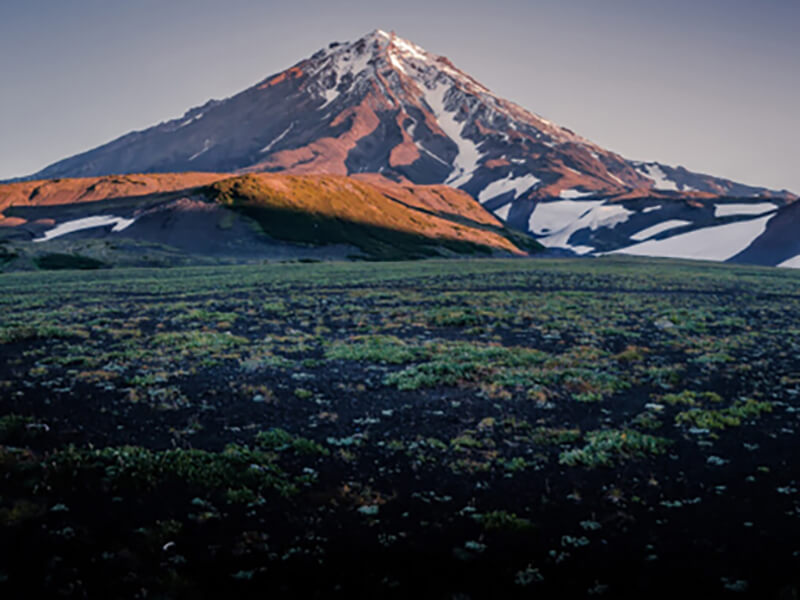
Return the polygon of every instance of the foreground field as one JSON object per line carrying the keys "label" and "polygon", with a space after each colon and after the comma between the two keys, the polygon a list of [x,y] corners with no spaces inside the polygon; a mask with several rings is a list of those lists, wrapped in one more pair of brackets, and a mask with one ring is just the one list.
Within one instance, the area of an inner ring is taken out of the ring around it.
{"label": "foreground field", "polygon": [[797,598],[800,587],[800,322],[800,272],[659,261],[606,259],[579,261],[504,260],[278,265],[251,267],[11,274],[0,277],[0,471],[0,594],[4,598],[405,597],[470,598],[547,597],[712,597]]}

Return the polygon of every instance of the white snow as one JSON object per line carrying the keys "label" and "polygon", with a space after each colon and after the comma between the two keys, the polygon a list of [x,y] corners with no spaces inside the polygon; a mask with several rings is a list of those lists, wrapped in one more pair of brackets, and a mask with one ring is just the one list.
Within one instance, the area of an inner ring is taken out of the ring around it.
{"label": "white snow", "polygon": [[450,112],[445,109],[445,96],[450,88],[447,84],[439,83],[432,89],[424,88],[425,100],[432,110],[437,119],[439,125],[444,132],[458,146],[458,154],[453,162],[454,168],[448,179],[445,183],[454,187],[458,187],[469,181],[482,155],[479,150],[477,144],[462,135],[463,124],[455,121],[455,112]]}
{"label": "white snow", "polygon": [[630,236],[632,240],[639,241],[643,241],[665,231],[691,224],[691,222],[689,221],[675,219],[661,222],[640,231]]}
{"label": "white snow", "polygon": [[400,61],[394,53],[390,53],[389,56],[392,63],[397,69],[404,73],[406,73],[405,69]]}
{"label": "white snow", "polygon": [[591,192],[582,192],[578,190],[573,188],[574,189],[568,189],[562,190],[559,194],[559,198],[569,200],[578,199],[584,197],[592,196],[596,193],[589,191]]}
{"label": "white snow", "polygon": [[662,209],[662,205],[655,205],[653,206],[647,207],[642,210],[642,213],[648,213]]}
{"label": "white snow", "polygon": [[608,174],[612,179],[618,183],[623,186],[626,186],[625,182],[611,172],[608,172]]}
{"label": "white snow", "polygon": [[200,119],[204,116],[204,113],[200,113],[192,117],[187,119],[181,123],[178,127],[178,128],[182,128],[189,125],[189,124]]}
{"label": "white snow", "polygon": [[773,216],[764,217],[730,224],[708,227],[660,240],[647,241],[614,251],[612,253],[679,258],[713,260],[724,261],[734,256],[746,248],[765,231],[768,222]]}
{"label": "white snow", "polygon": [[[626,221],[635,213],[618,204],[607,204],[600,202],[599,204],[591,208],[566,226],[546,237],[537,240],[547,247],[558,247],[569,248],[576,252],[584,254],[594,249],[592,248],[586,251],[587,246],[571,246],[568,241],[575,232],[587,228],[594,231],[600,228],[613,228],[617,225]],[[530,221],[534,221],[535,210]],[[576,202],[574,201],[562,201],[566,202]]]}
{"label": "white snow", "polygon": [[188,161],[193,161],[201,155],[208,151],[213,145],[210,139],[206,139],[204,142],[203,148],[199,151],[194,154],[190,157],[189,157]]}
{"label": "white snow", "polygon": [[511,159],[510,162],[514,164],[524,164],[527,162],[526,159]]}
{"label": "white snow", "polygon": [[796,256],[783,262],[778,265],[779,267],[796,268],[800,269],[800,255]]}
{"label": "white snow", "polygon": [[111,225],[113,224],[112,232],[118,232],[122,231],[134,223],[135,219],[131,219],[109,215],[101,215],[78,219],[62,223],[44,233],[44,237],[32,240],[35,242],[43,242],[71,233],[82,230]]}
{"label": "white snow", "polygon": [[332,88],[322,90],[322,93],[325,98],[325,103],[319,107],[319,111],[330,104],[338,97],[340,93],[337,87],[342,78],[348,74],[353,74],[353,84],[357,76],[367,68],[368,64],[372,57],[372,53],[368,50],[361,52],[356,51],[354,44],[350,44],[335,52],[327,58],[327,61],[322,70],[327,71],[332,70],[335,76],[335,81]]}
{"label": "white snow", "polygon": [[510,202],[495,210],[494,214],[503,221],[506,221],[512,204],[511,202]]}
{"label": "white snow", "polygon": [[530,174],[515,178],[510,172],[507,178],[496,180],[487,185],[478,195],[478,199],[481,204],[491,199],[504,194],[510,191],[514,192],[513,200],[540,182],[538,178]]}
{"label": "white snow", "polygon": [[760,203],[737,203],[715,204],[715,208],[714,217],[721,217],[735,215],[761,215],[771,211],[777,209],[779,205],[769,202],[764,202]]}
{"label": "white snow", "polygon": [[416,146],[425,153],[439,162],[446,166],[451,166],[447,162],[425,148],[419,142],[415,142]]}
{"label": "white snow", "polygon": [[424,50],[418,46],[401,38],[394,37],[393,46],[405,54],[409,54],[414,58],[425,61],[428,60]]}
{"label": "white snow", "polygon": [[270,150],[279,142],[291,131],[295,124],[293,121],[288,128],[275,138],[272,141],[259,151],[260,153],[264,153]]}
{"label": "white snow", "polygon": [[595,207],[602,205],[604,201],[592,201],[565,200],[552,202],[539,202],[530,217],[529,222],[529,231],[537,235],[550,235],[565,228]]}
{"label": "white snow", "polygon": [[669,180],[667,176],[658,164],[650,164],[644,163],[637,170],[640,174],[652,180],[654,183],[653,189],[657,190],[674,191],[679,191],[677,186],[674,181]]}

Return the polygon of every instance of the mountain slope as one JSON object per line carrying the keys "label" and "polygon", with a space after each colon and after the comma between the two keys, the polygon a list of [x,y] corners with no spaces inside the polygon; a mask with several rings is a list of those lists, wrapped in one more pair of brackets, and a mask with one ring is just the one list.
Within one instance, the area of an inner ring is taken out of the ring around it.
{"label": "mountain slope", "polygon": [[[36,175],[41,178],[147,172],[209,171],[214,172],[284,172],[298,174],[338,174],[378,173],[395,181],[422,184],[444,184],[464,190],[512,227],[543,238],[545,244],[584,253],[605,251],[630,246],[636,241],[613,230],[628,203],[646,203],[652,210],[640,221],[648,227],[674,218],[688,203],[709,207],[717,199],[745,198],[747,203],[771,202],[777,209],[797,199],[792,193],[750,186],[657,163],[628,160],[498,96],[447,60],[395,35],[377,30],[352,43],[334,44],[230,98],[191,109],[180,118],[124,136],[105,145],[51,165]],[[556,230],[538,215],[557,212],[575,218]],[[582,209],[587,201],[604,202],[603,214],[588,217]],[[580,234],[582,219],[591,221],[588,231]],[[592,238],[592,243],[580,243],[580,237]]]}
{"label": "mountain slope", "polygon": [[166,261],[188,262],[201,257],[233,261],[278,258],[408,258],[441,255],[501,254],[520,255],[537,247],[535,241],[505,228],[500,221],[483,211],[468,194],[445,186],[401,185],[377,176],[358,177],[311,175],[255,174],[236,176],[221,174],[189,173],[113,176],[28,182],[0,185],[0,243],[25,257],[51,252],[78,252],[115,263],[114,250],[127,249],[124,264],[138,264],[136,258],[156,253]]}

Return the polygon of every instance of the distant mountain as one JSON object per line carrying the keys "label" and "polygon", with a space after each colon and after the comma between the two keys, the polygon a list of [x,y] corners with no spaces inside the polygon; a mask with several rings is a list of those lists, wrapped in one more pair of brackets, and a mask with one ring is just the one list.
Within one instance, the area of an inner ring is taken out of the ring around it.
{"label": "distant mountain", "polygon": [[[230,98],[191,109],[180,118],[124,136],[102,146],[51,165],[35,175],[37,179],[133,173],[157,173],[195,171],[247,173],[264,172],[347,175],[376,172],[396,182],[450,185],[466,192],[510,226],[539,238],[544,245],[582,254],[627,250],[637,253],[673,251],[660,241],[697,230],[748,221],[751,225],[714,231],[744,233],[750,243],[763,234],[761,211],[782,209],[798,198],[792,193],[751,186],[658,163],[628,160],[498,96],[447,60],[391,33],[377,30],[351,43],[334,43],[291,67]],[[777,255],[766,250],[746,252],[749,243],[741,248],[723,244],[713,252],[701,248],[694,253],[701,257],[745,257],[766,264],[777,264]],[[675,242],[688,253],[682,241]]]}
{"label": "distant mountain", "polygon": [[445,186],[402,184],[371,174],[356,176],[261,174],[237,175],[201,173],[130,175],[38,181],[0,185],[0,264],[7,268],[29,268],[41,256],[55,252],[82,256],[113,265],[187,264],[282,259],[323,259],[338,258],[391,259],[436,256],[521,256],[540,247],[527,236],[506,228],[498,219],[487,213],[466,193]]}

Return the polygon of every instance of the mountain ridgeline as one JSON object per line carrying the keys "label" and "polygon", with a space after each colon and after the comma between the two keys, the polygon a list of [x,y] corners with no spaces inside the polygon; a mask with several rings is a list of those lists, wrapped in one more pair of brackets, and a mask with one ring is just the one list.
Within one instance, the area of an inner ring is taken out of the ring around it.
{"label": "mountain ridgeline", "polygon": [[[283,174],[340,177],[369,174],[383,185],[415,186],[444,185],[467,192],[487,212],[545,246],[578,256],[611,252],[792,265],[800,254],[800,244],[785,232],[794,219],[796,196],[788,192],[755,187],[658,163],[629,160],[496,95],[444,57],[435,55],[393,33],[377,30],[351,43],[334,43],[292,66],[225,100],[207,102],[176,119],[126,135],[90,151],[60,161],[31,176],[35,180],[149,173]],[[297,198],[293,210],[311,210],[307,201]],[[306,234],[295,231],[280,235],[301,239]],[[280,234],[275,227],[266,227],[272,236]],[[297,221],[288,220],[286,226],[299,227]],[[364,210],[372,204],[354,202]]]}

